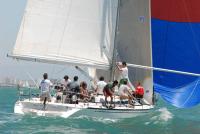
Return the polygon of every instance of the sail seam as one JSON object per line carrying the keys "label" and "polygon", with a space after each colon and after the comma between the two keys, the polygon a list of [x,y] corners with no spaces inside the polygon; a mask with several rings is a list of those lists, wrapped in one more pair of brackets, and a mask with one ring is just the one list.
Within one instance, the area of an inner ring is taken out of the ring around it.
{"label": "sail seam", "polygon": [[67,24],[67,23],[69,20],[69,16],[71,9],[72,4],[72,0],[71,0],[69,6],[68,13],[67,11],[67,16],[65,17],[67,17],[65,21],[66,22],[64,26],[61,38],[59,44],[58,51],[57,54],[58,52],[58,56],[61,50],[61,43],[62,45],[64,35],[66,30]]}
{"label": "sail seam", "polygon": [[194,91],[195,91],[197,86],[199,82],[199,79],[196,84],[195,85],[195,86],[192,91],[191,93],[186,100],[181,106],[183,107],[190,99],[194,93]]}

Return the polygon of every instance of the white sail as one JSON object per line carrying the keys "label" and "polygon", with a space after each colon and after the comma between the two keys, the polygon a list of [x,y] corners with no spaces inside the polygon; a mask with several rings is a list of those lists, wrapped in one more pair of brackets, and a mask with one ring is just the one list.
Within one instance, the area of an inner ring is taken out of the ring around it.
{"label": "white sail", "polygon": [[[152,66],[152,59],[151,38],[151,22],[150,17],[151,19],[150,6],[150,1],[148,0],[131,0],[127,1],[125,0],[121,0],[120,9],[119,7],[120,12],[117,41],[117,46],[118,56],[122,61],[126,61],[127,63],[140,65],[147,66]],[[150,103],[152,103],[153,85],[153,75],[152,70],[148,70],[137,68],[129,67],[129,76],[130,80],[133,84],[134,86],[139,80],[144,87],[146,91],[144,95],[144,98]]]}
{"label": "white sail", "polygon": [[48,62],[64,64],[69,63],[73,65],[76,64],[80,65],[93,66],[97,68],[109,69],[108,68],[111,62],[114,42],[115,29],[117,14],[117,10],[118,0],[28,0],[28,1],[22,23],[18,34],[16,43],[13,51],[12,56],[18,58],[31,60],[36,60],[44,62]]}

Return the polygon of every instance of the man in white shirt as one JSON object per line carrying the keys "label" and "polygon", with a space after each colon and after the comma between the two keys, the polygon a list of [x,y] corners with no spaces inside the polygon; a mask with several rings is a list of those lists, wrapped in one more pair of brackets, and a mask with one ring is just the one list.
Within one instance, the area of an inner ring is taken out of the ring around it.
{"label": "man in white shirt", "polygon": [[118,62],[117,65],[118,68],[121,73],[120,78],[121,79],[128,79],[128,70],[126,62],[121,62],[123,63]]}
{"label": "man in white shirt", "polygon": [[53,84],[52,84],[50,80],[48,80],[48,74],[46,73],[44,73],[43,76],[44,79],[41,81],[40,86],[41,93],[40,96],[40,100],[43,101],[44,101],[44,107],[45,107],[47,99],[49,101],[51,101],[50,89]]}
{"label": "man in white shirt", "polygon": [[128,74],[128,68],[126,62],[123,61],[122,63],[120,62],[117,63],[118,70],[120,71],[120,79],[119,86],[125,82],[123,81],[127,81],[129,83],[127,83],[129,87],[133,90],[135,90],[134,86],[132,85],[129,79]]}
{"label": "man in white shirt", "polygon": [[61,80],[61,85],[64,86],[64,90],[67,89],[67,86],[71,81],[68,76],[69,75],[65,75],[62,81]]}
{"label": "man in white shirt", "polygon": [[107,84],[104,80],[104,78],[102,75],[99,79],[98,83],[97,81],[97,86],[96,91],[97,95],[103,95],[103,89],[106,85]]}

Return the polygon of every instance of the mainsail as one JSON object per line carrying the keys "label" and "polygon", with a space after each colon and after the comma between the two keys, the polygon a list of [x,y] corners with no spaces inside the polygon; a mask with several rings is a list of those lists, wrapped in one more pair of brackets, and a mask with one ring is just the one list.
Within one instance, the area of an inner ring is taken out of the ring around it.
{"label": "mainsail", "polygon": [[118,0],[41,0],[28,0],[23,19],[17,38],[17,39],[12,55],[17,58],[31,60],[61,64],[66,64],[91,66],[97,68],[105,69],[109,69],[112,57],[114,41],[115,30],[117,11]]}
{"label": "mainsail", "polygon": [[[200,14],[199,10],[200,0],[152,0],[152,22],[153,62],[153,66],[156,67],[182,71],[194,73],[200,73],[200,61],[199,63],[200,55],[200,37],[199,39],[200,31]],[[172,73],[166,72],[162,72],[154,71],[154,85],[155,91],[159,93],[165,100],[175,106],[183,108],[192,106],[197,105],[200,101],[200,87],[199,78],[194,76],[190,76]]]}

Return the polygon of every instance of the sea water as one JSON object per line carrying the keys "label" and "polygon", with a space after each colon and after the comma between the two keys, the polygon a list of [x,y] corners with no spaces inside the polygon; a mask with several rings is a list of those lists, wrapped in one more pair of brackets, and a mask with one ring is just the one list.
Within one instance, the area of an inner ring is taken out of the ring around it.
{"label": "sea water", "polygon": [[155,109],[152,110],[144,115],[126,119],[98,118],[93,118],[88,116],[80,115],[74,116],[69,118],[53,117],[45,117],[33,115],[22,115],[14,114],[13,111],[14,104],[18,98],[17,93],[17,89],[13,88],[0,88],[0,134],[200,134],[200,106],[188,109],[179,109],[174,107],[167,104],[160,98],[156,105]]}

